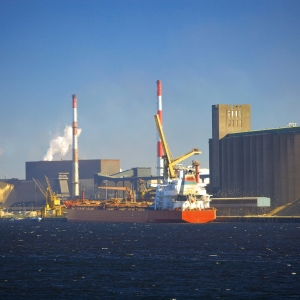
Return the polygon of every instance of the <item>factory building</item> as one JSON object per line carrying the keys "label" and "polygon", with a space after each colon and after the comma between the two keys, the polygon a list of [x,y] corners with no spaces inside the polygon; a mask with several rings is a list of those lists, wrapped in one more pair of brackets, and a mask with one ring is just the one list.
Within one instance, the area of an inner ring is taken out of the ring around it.
{"label": "factory building", "polygon": [[[59,185],[55,182],[58,175],[62,173],[69,174],[67,182],[68,182],[68,187],[71,195],[72,187],[72,168],[73,160],[62,160],[60,161],[48,161],[26,162],[26,180],[32,180],[32,178],[39,179],[42,183],[44,180],[46,175],[49,179],[53,188]],[[94,193],[94,173],[100,173],[110,175],[120,172],[120,159],[91,159],[89,160],[79,160],[79,167],[80,189],[84,189],[86,194],[92,196]]]}
{"label": "factory building", "polygon": [[[54,177],[56,173],[57,174],[63,172],[67,173],[72,174],[72,160],[63,160],[59,161],[46,161],[26,162],[26,180],[32,180],[32,178],[38,178],[36,179],[44,178],[45,175],[49,177],[49,179]],[[79,160],[79,165],[80,179],[89,179],[93,178],[95,173],[101,173],[112,174],[116,173],[120,171],[120,159],[91,159],[89,160]],[[69,187],[71,187],[72,179],[69,178]]]}
{"label": "factory building", "polygon": [[[47,176],[51,185],[51,188],[63,199],[68,197],[72,190],[72,160],[59,161],[46,161],[26,162],[25,165],[26,180],[12,179],[4,179],[0,181],[0,205],[7,207],[16,205],[25,206],[40,206],[45,202],[45,198],[41,193],[34,182],[33,178],[39,181],[44,188],[48,187],[44,176]],[[118,173],[120,170],[120,159],[93,159],[91,160],[79,160],[80,184],[80,189],[85,190],[86,195],[92,197],[94,196],[94,174],[97,173],[107,174],[108,175]]]}

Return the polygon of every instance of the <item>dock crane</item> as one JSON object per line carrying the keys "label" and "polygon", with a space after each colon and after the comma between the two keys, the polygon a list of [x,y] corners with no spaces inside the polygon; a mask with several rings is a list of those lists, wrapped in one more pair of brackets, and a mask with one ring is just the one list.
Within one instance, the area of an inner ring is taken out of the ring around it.
{"label": "dock crane", "polygon": [[155,115],[154,116],[155,120],[157,129],[162,143],[164,154],[163,158],[164,162],[164,179],[167,180],[168,178],[173,179],[177,178],[176,169],[176,165],[182,161],[193,155],[197,155],[203,153],[197,148],[195,148],[190,151],[189,152],[178,157],[174,158],[173,157],[166,141],[165,137],[160,120],[159,115],[157,114]]}
{"label": "dock crane", "polygon": [[39,189],[42,194],[46,197],[46,192],[44,188],[39,181],[33,178],[32,178],[36,185]]}
{"label": "dock crane", "polygon": [[47,184],[47,188],[46,190],[48,195],[48,199],[47,203],[50,208],[51,209],[55,209],[55,207],[60,205],[60,200],[61,199],[57,198],[56,193],[53,192],[51,187],[50,182],[47,176],[45,176],[45,177]]}
{"label": "dock crane", "polygon": [[62,214],[61,210],[62,206],[60,204],[60,199],[56,197],[56,194],[52,191],[51,186],[49,180],[47,176],[45,176],[45,177],[47,185],[46,191],[43,187],[40,182],[36,179],[32,178],[35,183],[39,189],[40,191],[44,196],[46,200],[46,203],[44,209],[43,207],[42,215],[46,217],[47,211],[54,211],[56,216],[60,216]]}

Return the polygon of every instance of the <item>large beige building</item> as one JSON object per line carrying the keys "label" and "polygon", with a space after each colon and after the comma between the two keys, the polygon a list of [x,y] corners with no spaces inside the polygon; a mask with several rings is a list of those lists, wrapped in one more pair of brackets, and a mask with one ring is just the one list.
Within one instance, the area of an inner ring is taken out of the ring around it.
{"label": "large beige building", "polygon": [[220,144],[221,162],[220,166],[221,176],[221,190],[223,194],[233,197],[236,196],[262,196],[271,198],[271,207],[277,207],[292,202],[300,198],[300,127],[291,126],[281,128],[240,133],[229,134],[220,140]]}
{"label": "large beige building", "polygon": [[251,109],[249,104],[230,105],[226,104],[218,104],[212,106],[212,138],[209,142],[210,164],[210,183],[212,188],[216,193],[220,188],[221,183],[220,180],[220,145],[219,141],[225,136],[230,133],[243,132],[251,130]]}
{"label": "large beige building", "polygon": [[297,127],[295,123],[291,123],[286,127],[253,131],[251,131],[251,116],[250,105],[227,105],[221,104],[212,106],[212,139],[210,139],[210,183],[214,194],[226,197],[241,197],[246,196],[263,197],[267,197],[271,198],[271,207],[277,207],[292,202],[300,198],[300,127]]}

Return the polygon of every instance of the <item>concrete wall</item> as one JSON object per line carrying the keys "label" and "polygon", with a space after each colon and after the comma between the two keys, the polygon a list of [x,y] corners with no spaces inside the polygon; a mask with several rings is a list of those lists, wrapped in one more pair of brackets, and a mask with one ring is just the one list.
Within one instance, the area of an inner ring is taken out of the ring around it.
{"label": "concrete wall", "polygon": [[[96,173],[103,173],[109,175],[114,174],[120,172],[120,160],[118,159],[101,159],[100,162],[100,171],[94,172],[94,174],[93,175]],[[88,178],[94,178],[93,176],[91,177]],[[80,173],[80,168],[79,171]]]}

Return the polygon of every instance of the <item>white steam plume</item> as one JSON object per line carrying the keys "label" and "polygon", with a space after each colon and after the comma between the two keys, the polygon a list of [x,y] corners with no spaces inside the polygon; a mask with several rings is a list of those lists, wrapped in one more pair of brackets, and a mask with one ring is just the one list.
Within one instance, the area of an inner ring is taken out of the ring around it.
{"label": "white steam plume", "polygon": [[[49,149],[43,159],[45,161],[52,161],[53,159],[53,155],[59,152],[61,156],[65,156],[70,148],[72,144],[72,126],[68,125],[66,125],[63,136],[59,136],[52,140],[51,140]],[[78,132],[77,135],[79,136],[82,130],[83,129],[78,128]]]}
{"label": "white steam plume", "polygon": [[2,156],[4,152],[4,151],[1,147],[0,149],[0,156]]}

